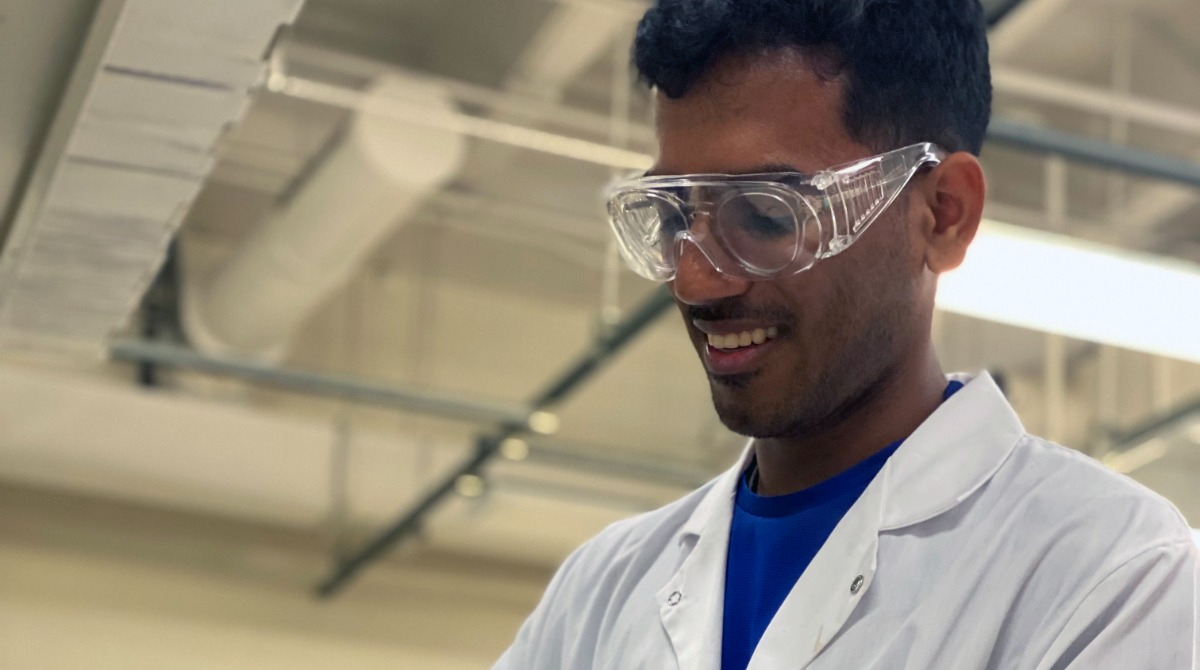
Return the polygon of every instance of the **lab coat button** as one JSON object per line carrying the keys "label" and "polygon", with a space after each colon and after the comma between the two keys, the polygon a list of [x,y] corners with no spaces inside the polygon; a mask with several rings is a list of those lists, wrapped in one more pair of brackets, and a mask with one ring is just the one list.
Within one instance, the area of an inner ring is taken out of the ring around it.
{"label": "lab coat button", "polygon": [[850,591],[852,595],[856,595],[861,589],[864,583],[864,579],[863,575],[859,575],[854,578],[850,587]]}
{"label": "lab coat button", "polygon": [[673,606],[678,605],[682,598],[681,592],[677,591],[671,593],[667,600],[668,605]]}

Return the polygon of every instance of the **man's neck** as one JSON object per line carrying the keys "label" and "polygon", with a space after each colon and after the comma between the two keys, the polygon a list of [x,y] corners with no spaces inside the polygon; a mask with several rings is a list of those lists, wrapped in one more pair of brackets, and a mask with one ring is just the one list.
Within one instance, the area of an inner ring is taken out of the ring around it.
{"label": "man's neck", "polygon": [[894,442],[906,438],[938,408],[947,382],[931,346],[911,363],[880,382],[873,395],[852,413],[820,433],[791,438],[756,439],[754,445],[758,474],[757,493],[767,496],[783,495],[811,487],[847,470]]}

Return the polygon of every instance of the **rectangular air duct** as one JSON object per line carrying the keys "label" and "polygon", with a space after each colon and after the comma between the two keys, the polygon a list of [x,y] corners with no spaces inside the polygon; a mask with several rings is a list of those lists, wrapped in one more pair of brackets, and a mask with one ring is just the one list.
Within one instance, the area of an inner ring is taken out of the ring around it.
{"label": "rectangular air duct", "polygon": [[226,128],[240,119],[264,73],[264,59],[280,26],[292,22],[304,0],[108,0],[101,2],[93,28],[0,257],[0,344],[62,347],[100,351],[108,334],[128,320],[163,262],[168,244],[212,168],[214,147]]}

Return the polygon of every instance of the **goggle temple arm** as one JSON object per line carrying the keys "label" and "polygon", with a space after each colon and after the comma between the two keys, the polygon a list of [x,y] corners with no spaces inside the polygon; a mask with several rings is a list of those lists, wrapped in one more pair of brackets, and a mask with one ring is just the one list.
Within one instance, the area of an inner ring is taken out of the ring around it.
{"label": "goggle temple arm", "polygon": [[824,204],[831,223],[831,235],[822,258],[836,255],[854,243],[866,230],[898,197],[919,169],[925,166],[936,166],[941,160],[938,150],[931,145],[919,145],[903,151],[882,155],[840,170],[820,173],[814,177],[814,185],[824,192]]}

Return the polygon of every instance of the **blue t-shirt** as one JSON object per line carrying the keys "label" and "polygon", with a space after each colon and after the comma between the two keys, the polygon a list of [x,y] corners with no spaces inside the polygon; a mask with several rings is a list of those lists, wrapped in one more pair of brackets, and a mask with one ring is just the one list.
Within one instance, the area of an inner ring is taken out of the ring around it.
{"label": "blue t-shirt", "polygon": [[[722,670],[745,670],[761,637],[783,601],[842,518],[902,443],[898,440],[862,462],[826,481],[792,494],[770,497],[757,496],[749,487],[748,476],[741,478],[735,500],[726,569],[722,655]],[[943,396],[947,399],[963,385],[952,381]]]}

